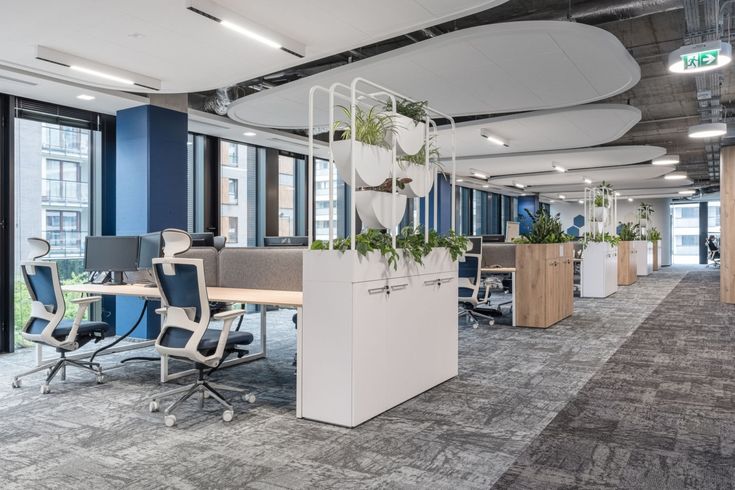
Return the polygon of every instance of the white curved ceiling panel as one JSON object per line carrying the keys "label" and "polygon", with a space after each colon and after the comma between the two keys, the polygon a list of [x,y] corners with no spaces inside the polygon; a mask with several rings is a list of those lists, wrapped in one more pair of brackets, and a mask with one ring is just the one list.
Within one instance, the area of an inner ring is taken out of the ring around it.
{"label": "white curved ceiling panel", "polygon": [[[633,87],[640,80],[640,68],[615,36],[599,28],[571,22],[534,21],[485,25],[453,32],[305,78],[237,100],[230,107],[229,116],[244,123],[286,129],[307,127],[308,91],[314,85],[330,86],[334,82],[348,83],[359,75],[417,100],[428,100],[432,107],[454,116],[525,111],[573,106],[607,98]],[[326,125],[328,118],[323,103],[315,116],[318,125]]]}
{"label": "white curved ceiling panel", "polygon": [[649,161],[665,154],[666,150],[661,147],[642,145],[638,146],[616,146],[544,152],[524,153],[483,157],[468,157],[457,160],[457,174],[462,175],[470,175],[472,171],[479,171],[491,177],[498,177],[528,173],[553,171],[552,164],[556,164],[568,170],[591,169],[599,167],[612,167]]}
{"label": "white curved ceiling panel", "polygon": [[[161,92],[179,93],[214,89],[261,76],[280,70],[497,6],[508,0],[454,0],[450,2],[435,0],[373,0],[366,2],[327,0],[214,0],[219,4],[247,20],[266,27],[269,31],[290,37],[306,46],[306,57],[302,59],[250,40],[186,9],[186,0],[136,0],[114,1],[84,0],[47,1],[35,0],[0,0],[0,63],[93,86],[113,89],[130,88],[77,73],[35,59],[35,45],[42,45],[80,57],[161,80]],[[137,86],[135,91],[147,91]]]}
{"label": "white curved ceiling panel", "polygon": [[[589,147],[612,142],[620,138],[642,119],[640,110],[632,106],[617,104],[591,104],[582,106],[524,113],[472,121],[458,124],[455,133],[455,142],[458,156],[493,155]],[[438,136],[438,145],[443,156],[449,155],[451,151],[451,130],[441,129]],[[508,147],[493,144],[480,135],[484,130],[506,142]]]}
{"label": "white curved ceiling panel", "polygon": [[[610,183],[617,189],[617,185],[623,183],[638,182],[650,179],[660,178],[676,169],[673,167],[644,164],[642,165],[628,165],[605,168],[598,168],[586,170],[575,170],[564,173],[549,173],[517,176],[505,178],[490,179],[489,184],[512,186],[517,183],[531,187],[533,192],[545,192],[549,190],[553,191],[566,188],[577,189],[583,189],[585,185],[584,179],[586,178],[592,181],[592,186],[604,181]],[[682,181],[678,181],[677,185],[681,185]]]}

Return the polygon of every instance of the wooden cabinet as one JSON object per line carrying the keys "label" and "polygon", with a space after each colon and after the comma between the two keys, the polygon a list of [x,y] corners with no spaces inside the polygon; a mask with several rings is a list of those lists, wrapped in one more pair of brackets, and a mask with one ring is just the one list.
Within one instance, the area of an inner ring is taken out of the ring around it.
{"label": "wooden cabinet", "polygon": [[653,271],[657,271],[661,269],[662,247],[661,240],[653,241]]}
{"label": "wooden cabinet", "polygon": [[519,244],[516,249],[516,317],[518,326],[541,328],[547,328],[573,314],[573,243],[563,244]]}
{"label": "wooden cabinet", "polygon": [[633,241],[621,241],[618,245],[618,285],[631,285],[637,281],[637,250]]}

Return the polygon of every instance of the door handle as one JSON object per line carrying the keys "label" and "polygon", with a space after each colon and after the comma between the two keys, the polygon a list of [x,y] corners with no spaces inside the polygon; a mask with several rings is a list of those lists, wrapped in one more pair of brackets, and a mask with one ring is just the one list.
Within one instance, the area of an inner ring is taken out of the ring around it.
{"label": "door handle", "polygon": [[427,286],[432,286],[437,284],[440,280],[439,279],[436,279],[432,280],[424,281],[424,285]]}
{"label": "door handle", "polygon": [[382,287],[369,289],[368,292],[370,295],[382,293],[389,292],[389,286],[384,286]]}
{"label": "door handle", "polygon": [[402,284],[391,286],[391,290],[395,291],[400,290],[407,288],[408,284],[406,283],[404,284]]}
{"label": "door handle", "polygon": [[437,280],[437,285],[440,286],[444,283],[450,282],[453,278],[454,277],[448,277],[446,278],[441,278]]}

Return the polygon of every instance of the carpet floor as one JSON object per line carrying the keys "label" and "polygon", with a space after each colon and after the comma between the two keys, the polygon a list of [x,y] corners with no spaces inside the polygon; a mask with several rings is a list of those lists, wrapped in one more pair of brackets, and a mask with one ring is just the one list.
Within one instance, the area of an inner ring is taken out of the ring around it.
{"label": "carpet floor", "polygon": [[[217,381],[250,388],[259,398],[253,406],[235,399],[235,420],[224,424],[218,404],[208,401],[200,412],[196,401],[181,406],[176,428],[165,428],[161,415],[147,412],[147,399],[159,391],[156,363],[142,362],[108,370],[107,383],[97,386],[87,373],[70,371],[66,383],[54,383],[49,395],[39,394],[40,375],[26,379],[22,389],[10,389],[12,374],[34,365],[32,348],[0,357],[0,461],[3,488],[411,488],[454,489],[536,485],[536,481],[526,478],[520,465],[548,430],[569,408],[621,346],[635,345],[636,329],[657,316],[686,323],[701,302],[708,302],[716,272],[700,272],[686,277],[686,286],[697,291],[671,305],[667,298],[692,268],[672,267],[643,278],[606,299],[575,299],[575,315],[547,330],[523,329],[500,324],[475,329],[460,326],[460,375],[352,430],[295,419],[295,378],[292,363],[296,343],[290,310],[268,312],[269,358],[217,373]],[[728,394],[725,378],[733,357],[722,359],[718,378],[706,382]],[[701,407],[700,435],[716,414],[707,404]],[[706,329],[690,341],[712,355]],[[613,403],[627,389],[624,382],[607,387]],[[683,396],[681,384],[662,387],[660,396]],[[724,314],[713,305],[700,321],[711,327],[710,314]],[[106,366],[115,366],[124,353],[102,357]],[[257,333],[258,316],[249,316],[245,329]],[[542,487],[568,483],[562,480],[538,480]],[[657,354],[676,360],[677,352],[658,349]],[[659,347],[641,344],[639,357]],[[680,384],[694,373],[680,370]],[[662,338],[660,348],[678,345]],[[722,437],[723,451],[730,442]]]}

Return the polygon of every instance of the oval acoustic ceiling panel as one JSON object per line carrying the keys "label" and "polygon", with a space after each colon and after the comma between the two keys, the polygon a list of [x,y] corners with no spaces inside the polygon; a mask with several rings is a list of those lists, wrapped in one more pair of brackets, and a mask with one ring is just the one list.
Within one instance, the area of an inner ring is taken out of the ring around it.
{"label": "oval acoustic ceiling panel", "polygon": [[[612,142],[626,134],[641,118],[640,110],[632,106],[617,104],[590,104],[567,108],[538,111],[470,121],[458,124],[455,132],[456,156],[467,156],[493,155],[590,147]],[[438,145],[441,155],[448,156],[451,152],[451,130],[441,129],[438,136]]]}
{"label": "oval acoustic ceiling panel", "polygon": [[[154,84],[136,84],[135,92],[183,93],[221,88],[448,21],[504,4],[507,0],[375,0],[367,2],[324,0],[132,0],[118,1],[74,0],[38,2],[5,0],[0,17],[0,64],[101,88],[132,90],[123,80],[140,78],[156,80]],[[39,44],[81,61],[86,72],[69,70],[69,63],[38,59],[35,47]],[[302,47],[296,54],[277,48],[283,37]],[[253,32],[260,39],[273,42],[259,42],[253,39]],[[97,75],[116,75],[117,79]]]}
{"label": "oval acoustic ceiling panel", "polygon": [[[453,32],[308,77],[239,99],[230,106],[229,116],[243,123],[285,129],[301,129],[307,127],[308,93],[313,85],[329,86],[336,82],[348,83],[356,77],[363,77],[417,100],[428,100],[432,107],[454,116],[514,112],[566,107],[601,100],[623,92],[636,85],[640,78],[640,68],[617,38],[605,30],[572,22],[548,21],[530,21],[486,25]],[[322,126],[329,123],[325,100],[320,100],[315,122]]]}

